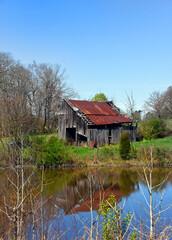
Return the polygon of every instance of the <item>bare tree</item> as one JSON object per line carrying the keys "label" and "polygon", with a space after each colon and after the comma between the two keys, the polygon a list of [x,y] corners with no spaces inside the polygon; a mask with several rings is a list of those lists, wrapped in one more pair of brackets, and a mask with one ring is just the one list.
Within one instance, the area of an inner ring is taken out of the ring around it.
{"label": "bare tree", "polygon": [[76,96],[76,94],[65,82],[65,72],[63,69],[62,72],[59,65],[42,64],[38,64],[35,62],[29,67],[32,71],[33,75],[33,77],[36,81],[38,87],[35,95],[35,99],[37,100],[38,111],[41,116],[43,119],[43,128],[48,127],[48,131],[53,125],[56,118],[59,103],[61,102],[62,98],[67,97],[72,97]]}
{"label": "bare tree", "polygon": [[[148,229],[148,233],[144,231],[144,232],[140,231],[138,228],[134,227],[134,228],[140,235],[145,237],[148,239],[155,239],[160,236],[163,231],[159,233],[157,232],[156,231],[158,222],[159,222],[161,214],[168,210],[168,209],[172,207],[172,205],[168,206],[164,209],[160,208],[164,196],[164,192],[161,193],[161,197],[159,201],[157,203],[156,198],[154,192],[155,189],[158,189],[158,191],[162,188],[168,177],[168,174],[165,179],[156,185],[153,184],[153,174],[154,166],[153,151],[153,147],[151,143],[151,139],[155,134],[153,133],[153,129],[151,126],[147,126],[142,128],[142,132],[146,134],[147,135],[150,142],[150,146],[147,152],[145,149],[145,157],[146,159],[150,159],[146,167],[143,168],[143,172],[138,174],[139,175],[145,184],[147,188],[148,193],[148,197],[146,199],[146,197],[140,185],[140,188],[142,193],[145,201],[146,202],[146,206],[141,202],[136,200],[144,209],[148,216],[149,223],[149,227],[146,223],[144,225],[145,229]],[[158,211],[158,208],[161,210]]]}
{"label": "bare tree", "polygon": [[[33,117],[29,111],[29,98],[30,100],[32,81],[31,76],[31,72],[18,62],[13,60],[10,55],[6,54],[0,54],[0,69],[2,70],[0,76],[0,119],[1,131],[3,136],[12,136],[17,138],[18,134],[17,129],[20,129],[24,133],[26,133],[32,125],[33,121]],[[16,133],[16,136],[13,134]]]}
{"label": "bare tree", "polygon": [[164,103],[164,98],[162,93],[158,91],[154,91],[152,94],[151,93],[149,98],[145,103],[145,107],[146,111],[148,111],[154,114],[156,117],[161,118],[163,117]]}
{"label": "bare tree", "polygon": [[164,96],[163,102],[164,100],[164,115],[168,118],[172,118],[172,86],[171,86],[164,92],[163,96]]}
{"label": "bare tree", "polygon": [[127,100],[125,104],[126,107],[128,112],[129,112],[130,117],[133,119],[134,119],[135,106],[135,102],[132,91],[130,95],[130,97],[127,93],[126,91]]}

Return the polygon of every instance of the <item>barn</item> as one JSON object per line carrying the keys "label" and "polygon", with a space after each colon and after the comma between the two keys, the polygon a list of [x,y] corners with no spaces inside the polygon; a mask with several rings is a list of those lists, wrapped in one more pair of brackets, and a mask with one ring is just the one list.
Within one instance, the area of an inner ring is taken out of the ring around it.
{"label": "barn", "polygon": [[59,107],[58,116],[58,138],[74,142],[78,145],[84,142],[89,146],[100,147],[106,144],[110,144],[119,142],[121,134],[125,131],[128,131],[130,136],[131,142],[136,141],[137,126],[134,126],[133,122],[128,118],[120,114],[120,110],[114,105],[112,101],[106,102],[86,101],[76,100],[64,99]]}

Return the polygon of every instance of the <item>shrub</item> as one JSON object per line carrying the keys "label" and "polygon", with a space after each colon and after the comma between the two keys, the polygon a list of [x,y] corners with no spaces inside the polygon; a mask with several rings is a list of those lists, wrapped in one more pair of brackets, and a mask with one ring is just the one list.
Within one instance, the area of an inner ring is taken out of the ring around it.
{"label": "shrub", "polygon": [[113,159],[113,158],[115,154],[114,147],[112,147],[110,146],[107,145],[103,146],[101,149],[100,147],[99,153],[100,151],[99,158],[100,160],[104,160]]}
{"label": "shrub", "polygon": [[132,158],[137,159],[137,150],[135,146],[131,145],[131,149],[130,156]]}
{"label": "shrub", "polygon": [[141,128],[142,124],[143,123],[140,123],[137,128],[137,132],[136,141],[143,141],[143,136],[144,138],[143,134],[142,127]]}
{"label": "shrub", "polygon": [[153,138],[158,138],[163,137],[166,129],[166,126],[164,120],[154,117],[151,118],[143,122],[139,125],[139,132],[142,132],[145,139],[150,140]]}
{"label": "shrub", "polygon": [[131,149],[130,137],[128,132],[124,132],[121,136],[119,146],[119,152],[122,159],[125,160],[129,158],[129,154]]}
{"label": "shrub", "polygon": [[[110,195],[107,200],[103,200],[100,205],[99,213],[101,214],[103,219],[102,230],[103,230],[102,234],[102,238],[107,240],[118,239],[123,239],[123,238],[126,233],[131,220],[131,214],[129,213],[128,212],[124,218],[122,215],[123,209],[117,207],[117,202],[114,195]],[[129,239],[137,239],[137,232],[136,234],[135,232],[131,234],[132,238]]]}
{"label": "shrub", "polygon": [[32,149],[33,153],[36,157],[38,161],[38,165],[51,166],[56,166],[71,162],[71,157],[69,153],[65,143],[63,140],[59,140],[55,137],[52,137],[46,142],[44,138],[43,137],[39,137],[35,139],[32,145]]}
{"label": "shrub", "polygon": [[166,162],[166,158],[168,158],[167,153],[167,149],[157,147],[155,150],[155,157],[157,160],[159,164],[164,164]]}

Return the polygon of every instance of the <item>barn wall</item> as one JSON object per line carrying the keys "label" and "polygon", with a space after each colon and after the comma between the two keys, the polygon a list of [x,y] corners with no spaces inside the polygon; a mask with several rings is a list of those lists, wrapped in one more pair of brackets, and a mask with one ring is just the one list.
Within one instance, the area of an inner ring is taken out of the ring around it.
{"label": "barn wall", "polygon": [[76,128],[76,114],[70,106],[64,101],[62,101],[62,103],[59,108],[58,117],[58,139],[62,139],[66,140],[66,128]]}
{"label": "barn wall", "polygon": [[88,140],[91,141],[89,142],[94,141],[96,147],[100,147],[104,145],[104,144],[108,144],[109,142],[109,129],[89,129],[88,132]]}
{"label": "barn wall", "polygon": [[88,126],[86,122],[84,120],[77,116],[77,133],[79,134],[87,137],[88,131]]}
{"label": "barn wall", "polygon": [[118,143],[122,134],[124,131],[128,131],[129,133],[131,142],[137,141],[136,140],[137,127],[133,126],[121,126],[111,129],[89,129],[88,132],[88,140],[89,142],[94,141],[96,147],[100,147],[104,145],[105,144],[114,143]]}
{"label": "barn wall", "polygon": [[111,143],[118,143],[122,134],[124,131],[128,131],[128,134],[129,132],[131,142],[135,142],[136,140],[137,131],[137,127],[135,126],[122,126],[111,130]]}
{"label": "barn wall", "polygon": [[64,124],[65,120],[65,115],[61,115],[59,116],[58,117],[58,139],[62,139],[66,140],[66,128]]}
{"label": "barn wall", "polygon": [[59,108],[58,119],[58,139],[62,139],[67,140],[66,135],[66,129],[75,128],[76,130],[76,140],[77,138],[77,134],[83,135],[86,137],[87,137],[87,133],[88,127],[85,121],[79,117],[78,117],[76,113],[66,102],[67,101],[62,101],[62,103]]}

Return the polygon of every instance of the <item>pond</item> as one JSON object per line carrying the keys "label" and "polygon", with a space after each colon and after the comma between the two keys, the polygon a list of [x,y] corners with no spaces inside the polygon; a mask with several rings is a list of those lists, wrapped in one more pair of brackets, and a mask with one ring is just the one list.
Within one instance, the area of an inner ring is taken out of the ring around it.
{"label": "pond", "polygon": [[[154,168],[151,176],[148,168],[144,173],[144,169],[136,167],[129,168],[115,167],[111,168],[92,168],[52,169],[40,170],[24,169],[23,176],[24,189],[20,186],[21,178],[21,170],[0,170],[1,197],[0,210],[1,208],[0,219],[0,234],[6,239],[15,238],[14,230],[15,222],[22,225],[21,229],[21,233],[24,239],[43,239],[43,235],[47,239],[88,239],[91,233],[94,239],[102,239],[102,227],[103,221],[99,211],[100,203],[103,199],[107,201],[112,194],[115,197],[118,207],[122,209],[122,220],[130,212],[132,217],[127,235],[136,230],[142,234],[144,239],[149,232],[150,219],[149,212],[150,192],[148,192],[148,186],[144,180],[146,175],[149,184],[151,178],[153,189],[152,197],[153,201],[154,215],[154,227],[156,234],[171,224],[172,209],[170,206],[172,198],[172,175],[170,172],[171,168],[160,167]],[[18,211],[13,212],[16,207],[18,203]],[[21,205],[21,194],[24,199]],[[18,220],[16,220],[16,213],[18,213]],[[171,234],[168,230],[166,234]],[[22,188],[24,190],[22,195]]]}

